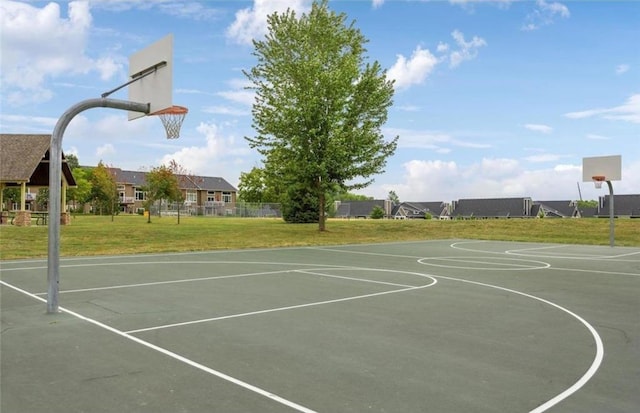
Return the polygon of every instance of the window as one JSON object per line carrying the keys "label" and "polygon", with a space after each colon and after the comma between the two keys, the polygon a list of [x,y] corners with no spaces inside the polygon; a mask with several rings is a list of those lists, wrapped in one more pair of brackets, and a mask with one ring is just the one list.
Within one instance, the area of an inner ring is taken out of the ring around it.
{"label": "window", "polygon": [[135,200],[139,201],[143,201],[146,200],[146,196],[145,192],[141,190],[142,189],[136,187],[135,189],[134,187],[135,195]]}
{"label": "window", "polygon": [[197,203],[197,191],[195,190],[187,190],[186,193],[186,197],[185,201],[191,203]]}
{"label": "window", "polygon": [[207,194],[207,202],[212,202],[216,201],[215,196],[215,191],[208,191]]}
{"label": "window", "polygon": [[231,203],[232,201],[232,196],[231,192],[223,192],[222,195],[222,201],[226,203]]}

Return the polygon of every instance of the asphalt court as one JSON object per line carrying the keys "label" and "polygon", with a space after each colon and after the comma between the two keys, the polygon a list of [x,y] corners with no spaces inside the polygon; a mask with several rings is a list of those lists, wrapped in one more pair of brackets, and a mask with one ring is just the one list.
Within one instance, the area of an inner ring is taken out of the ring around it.
{"label": "asphalt court", "polygon": [[640,248],[455,240],[400,243],[124,256],[63,258],[60,263],[60,314],[46,314],[46,259],[0,262],[1,346],[1,412],[461,412],[639,412],[638,380],[640,376]]}

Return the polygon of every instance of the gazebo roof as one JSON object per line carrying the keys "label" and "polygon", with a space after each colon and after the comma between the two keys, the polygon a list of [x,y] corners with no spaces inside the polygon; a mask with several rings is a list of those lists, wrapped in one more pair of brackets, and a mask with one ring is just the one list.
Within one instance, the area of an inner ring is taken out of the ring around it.
{"label": "gazebo roof", "polygon": [[[49,152],[51,135],[39,134],[0,134],[0,183],[9,184],[20,184],[24,182],[38,186],[49,186]],[[66,181],[69,186],[76,186],[75,180],[68,165],[64,160],[64,155],[63,153],[62,173]]]}

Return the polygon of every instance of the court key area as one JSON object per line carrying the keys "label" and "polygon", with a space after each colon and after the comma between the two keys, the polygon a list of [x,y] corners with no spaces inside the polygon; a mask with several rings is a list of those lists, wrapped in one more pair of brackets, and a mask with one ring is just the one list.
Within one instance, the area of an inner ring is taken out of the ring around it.
{"label": "court key area", "polygon": [[640,248],[454,240],[382,244],[100,257],[63,258],[60,262],[59,313],[46,314],[47,260],[4,261],[0,263],[1,337],[1,409],[2,413],[43,412],[439,412],[640,412]]}

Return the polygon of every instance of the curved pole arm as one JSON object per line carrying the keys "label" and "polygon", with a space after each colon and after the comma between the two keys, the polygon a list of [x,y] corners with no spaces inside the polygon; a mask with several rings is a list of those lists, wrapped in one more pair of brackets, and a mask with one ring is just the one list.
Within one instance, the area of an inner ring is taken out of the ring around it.
{"label": "curved pole arm", "polygon": [[63,135],[68,125],[76,115],[90,108],[106,107],[149,114],[150,109],[149,104],[104,98],[95,98],[82,101],[69,108],[59,119],[54,128],[51,138],[49,153],[49,200],[48,204],[49,212],[48,239],[48,266],[47,275],[48,283],[47,306],[47,313],[56,313],[58,309],[59,277],[60,233],[61,195],[62,143]]}

